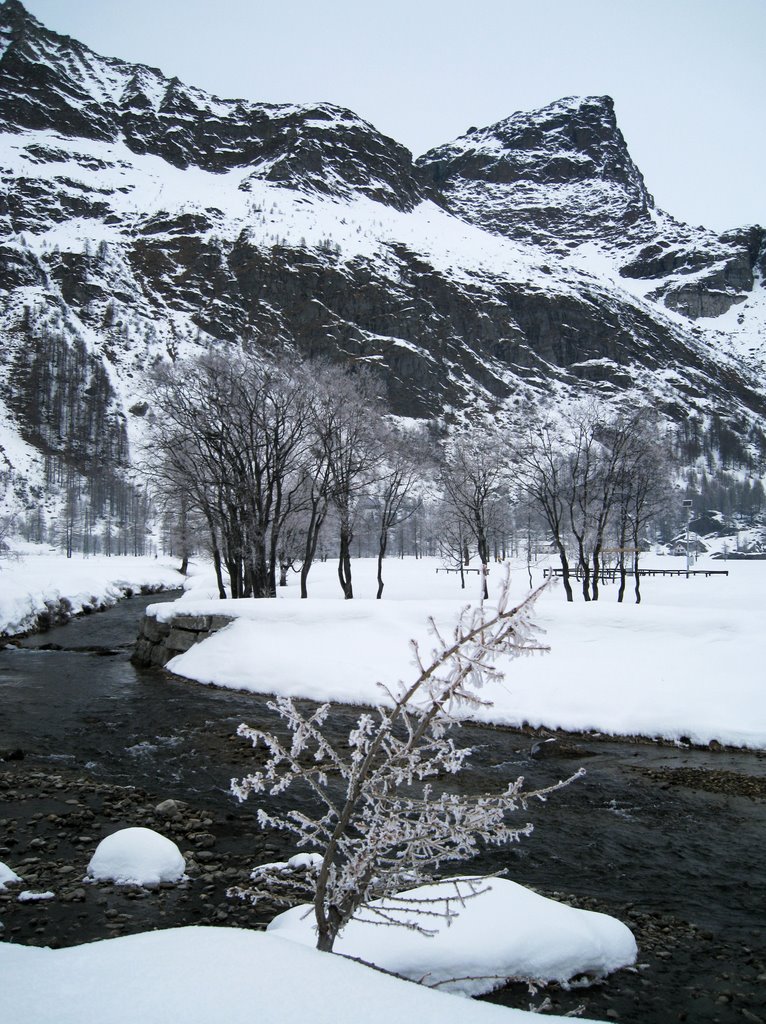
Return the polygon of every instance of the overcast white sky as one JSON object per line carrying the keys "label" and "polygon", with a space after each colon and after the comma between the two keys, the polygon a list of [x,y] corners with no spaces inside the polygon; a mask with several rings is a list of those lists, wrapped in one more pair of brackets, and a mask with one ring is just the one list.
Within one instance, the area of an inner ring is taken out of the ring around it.
{"label": "overcast white sky", "polygon": [[766,134],[766,0],[366,0],[46,0],[23,0],[28,10],[54,30],[74,36],[100,53],[154,66],[220,96],[271,102],[330,101],[349,108],[418,154],[462,134],[470,125],[485,126],[520,110],[531,110],[567,95],[612,95],[619,125],[658,205],[681,219],[720,230],[755,222],[766,225],[764,175]]}

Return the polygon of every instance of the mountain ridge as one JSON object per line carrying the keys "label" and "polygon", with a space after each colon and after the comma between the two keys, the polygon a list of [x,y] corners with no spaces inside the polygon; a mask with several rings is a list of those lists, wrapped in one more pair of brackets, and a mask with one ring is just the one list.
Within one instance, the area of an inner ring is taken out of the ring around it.
{"label": "mountain ridge", "polygon": [[[0,58],[0,92],[4,96],[0,127],[16,132],[20,128],[62,131],[70,137],[125,143],[133,153],[156,155],[178,167],[196,166],[219,174],[238,166],[252,166],[254,176],[277,182],[289,179],[299,167],[312,187],[323,192],[328,172],[342,170],[351,187],[378,199],[411,208],[420,197],[418,186],[408,173],[412,158],[407,149],[382,135],[350,111],[327,103],[308,105],[255,103],[241,99],[220,99],[163,74],[160,70],[95,54],[76,40],[50,31],[28,14],[18,0],[6,0],[2,13],[11,5],[12,27],[10,41]],[[363,143],[361,159],[341,161],[340,156]],[[329,139],[325,127],[333,126],[335,135]]]}
{"label": "mountain ridge", "polygon": [[[0,325],[7,343],[0,373],[0,437],[4,438],[8,495],[22,478],[37,487],[47,458],[71,465],[72,452],[15,393],[30,349],[83,369],[66,394],[100,380],[99,423],[113,423],[115,466],[127,466],[126,450],[140,438],[146,412],[140,377],[157,359],[174,359],[220,345],[244,345],[268,351],[287,346],[307,354],[365,363],[376,371],[396,414],[458,422],[481,412],[510,417],[525,403],[552,395],[564,403],[587,392],[613,404],[649,396],[673,420],[723,418],[741,435],[741,458],[762,467],[766,403],[762,372],[766,349],[766,243],[758,226],[719,235],[682,224],[657,209],[621,134],[610,97],[567,98],[468,133],[413,160],[408,150],[350,112],[330,104],[280,105],[218,99],[148,67],[100,57],[76,41],[49,31],[12,0],[0,6],[0,190]],[[85,472],[82,452],[93,425],[78,425],[77,472]]]}

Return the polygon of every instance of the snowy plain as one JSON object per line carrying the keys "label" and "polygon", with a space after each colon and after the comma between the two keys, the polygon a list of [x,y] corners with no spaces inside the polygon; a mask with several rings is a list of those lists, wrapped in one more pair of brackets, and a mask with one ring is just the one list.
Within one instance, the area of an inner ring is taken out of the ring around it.
{"label": "snowy plain", "polygon": [[[729,576],[653,577],[642,579],[642,604],[635,605],[630,582],[623,604],[616,604],[616,585],[604,584],[599,602],[566,604],[561,585],[554,582],[539,598],[533,618],[541,629],[540,639],[551,651],[504,664],[505,679],[487,686],[481,696],[492,704],[471,714],[473,718],[500,724],[629,735],[766,749],[766,689],[763,685],[766,643],[763,621],[766,561],[715,560],[704,556],[693,568],[729,571]],[[224,613],[237,617],[233,624],[169,663],[173,672],[199,682],[258,692],[368,705],[382,699],[379,683],[391,685],[413,674],[412,638],[426,657],[434,645],[427,618],[448,634],[464,604],[477,602],[478,576],[469,572],[465,591],[454,573],[445,573],[439,559],[386,559],[384,570],[384,599],[375,601],[375,560],[353,560],[355,600],[343,601],[332,561],[316,563],[309,578],[309,600],[300,601],[297,576],[291,574],[277,601],[218,601],[210,569],[198,565],[184,582],[173,559],[64,556],[31,545],[17,549],[15,558],[0,560],[0,636],[31,630],[46,605],[66,598],[74,612],[112,604],[130,589],[187,587],[178,601],[150,607],[149,613],[166,620],[180,610],[190,614]],[[512,596],[521,600],[530,589],[526,564],[510,565]],[[685,569],[684,557],[645,555],[644,567]],[[490,575],[491,592],[497,589],[507,567],[494,565]],[[532,586],[542,585],[544,562],[532,567]]]}
{"label": "snowy plain", "polygon": [[[550,652],[499,664],[506,677],[485,687],[481,694],[491,705],[471,712],[471,718],[506,725],[593,732],[766,749],[766,688],[763,684],[766,642],[763,620],[766,562],[704,559],[697,561],[694,569],[727,570],[729,576],[658,577],[642,578],[642,604],[635,605],[630,584],[623,604],[616,604],[616,584],[604,584],[599,602],[566,604],[561,584],[554,583],[540,595],[533,617]],[[333,562],[320,563],[311,570],[308,600],[300,601],[295,576],[272,602],[210,600],[211,577],[204,573],[194,578],[180,601],[148,609],[163,621],[182,609],[190,614],[226,613],[237,617],[233,624],[169,662],[169,670],[199,682],[254,691],[357,704],[375,704],[383,695],[379,685],[410,679],[414,671],[410,639],[416,640],[424,657],[434,648],[427,617],[449,636],[462,606],[478,598],[478,575],[469,574],[464,592],[456,575],[442,572],[438,559],[387,559],[383,600],[375,601],[375,562],[371,559],[354,562],[355,600],[342,601]],[[530,589],[526,565],[510,566],[512,595],[521,600]],[[685,558],[646,555],[644,567],[685,569]],[[505,567],[491,567],[491,591],[499,585]],[[533,567],[533,586],[543,583],[543,567]]]}

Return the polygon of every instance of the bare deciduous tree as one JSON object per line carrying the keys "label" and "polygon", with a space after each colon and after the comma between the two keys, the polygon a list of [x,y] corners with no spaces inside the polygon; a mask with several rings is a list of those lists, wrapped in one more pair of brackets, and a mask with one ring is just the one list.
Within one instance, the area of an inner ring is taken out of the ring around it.
{"label": "bare deciduous tree", "polygon": [[[528,426],[525,438],[516,455],[520,485],[544,516],[560,557],[567,600],[572,601],[571,570],[566,545],[573,543],[576,554],[576,575],[580,582],[584,601],[598,600],[604,546],[610,531],[618,535],[620,549],[624,548],[630,525],[637,519],[641,531],[657,507],[649,496],[661,489],[660,461],[655,456],[662,441],[647,434],[646,423],[652,418],[648,409],[638,409],[619,415],[590,403],[584,403],[556,416],[534,421]],[[636,499],[641,504],[631,513],[628,508]],[[618,600],[624,592],[624,580]]]}
{"label": "bare deciduous tree", "polygon": [[648,525],[669,505],[670,469],[669,445],[663,439],[657,418],[646,412],[633,423],[620,467],[619,485],[616,500],[616,531],[620,556],[618,565],[620,582],[618,590],[618,602],[622,602],[625,594],[628,571],[625,556],[630,548],[636,604],[641,602],[640,576],[640,555]]}
{"label": "bare deciduous tree", "polygon": [[476,545],[481,566],[483,597],[488,597],[486,576],[490,558],[490,538],[499,516],[503,503],[507,502],[508,459],[501,432],[485,428],[476,428],[469,433],[458,437],[447,444],[440,477],[444,497],[462,523],[466,534],[472,537]]}
{"label": "bare deciduous tree", "polygon": [[383,562],[386,555],[391,532],[416,514],[420,503],[413,499],[414,489],[422,477],[426,462],[422,448],[414,438],[392,427],[386,434],[382,455],[384,466],[373,488],[374,497],[378,505],[378,517],[377,600],[382,598],[384,588],[383,575]]}
{"label": "bare deciduous tree", "polygon": [[567,511],[565,483],[566,470],[561,457],[561,442],[557,424],[549,419],[531,422],[526,429],[514,454],[520,486],[537,507],[544,517],[560,559],[563,583],[568,603],[573,601],[570,564],[567,552]]}
{"label": "bare deciduous tree", "polygon": [[243,353],[225,358],[209,354],[195,361],[162,368],[155,374],[150,393],[157,414],[152,439],[154,472],[175,488],[184,487],[208,522],[214,556],[222,548],[218,561],[219,591],[223,589],[220,567],[221,556],[228,571],[232,597],[275,597],[279,555],[279,538],[300,499],[304,478],[306,454],[310,446],[308,389],[300,361],[283,359],[267,366],[254,357]]}
{"label": "bare deciduous tree", "polygon": [[327,366],[322,370],[317,394],[313,403],[313,418],[314,430],[326,461],[329,497],[338,519],[339,535],[338,577],[345,599],[353,599],[351,548],[359,502],[375,473],[380,455],[381,404],[373,379],[358,368],[353,372]]}

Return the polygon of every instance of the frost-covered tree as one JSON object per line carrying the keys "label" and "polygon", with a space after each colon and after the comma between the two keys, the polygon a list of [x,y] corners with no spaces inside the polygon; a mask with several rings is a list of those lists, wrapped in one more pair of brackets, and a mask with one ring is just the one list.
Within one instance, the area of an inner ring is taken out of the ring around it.
{"label": "frost-covered tree", "polygon": [[[191,501],[209,523],[214,559],[219,548],[228,573],[232,597],[275,597],[281,534],[303,492],[305,463],[310,445],[307,385],[301,362],[285,358],[268,364],[250,354],[230,352],[226,357],[213,353],[196,360],[158,368],[149,389],[156,416],[152,433],[149,471],[161,485],[184,488]],[[219,571],[219,592],[223,586]]]}
{"label": "frost-covered tree", "polygon": [[[470,860],[482,845],[511,844],[532,831],[532,823],[516,824],[511,817],[534,800],[542,800],[572,779],[542,789],[526,791],[520,777],[499,793],[471,796],[449,792],[440,780],[465,768],[472,750],[459,747],[449,734],[460,710],[485,704],[480,691],[486,680],[501,675],[495,660],[542,650],[529,619],[539,589],[515,607],[509,607],[507,579],[496,608],[490,610],[484,603],[464,610],[451,636],[443,636],[431,621],[436,647],[428,659],[412,642],[417,674],[413,682],[384,689],[387,702],[360,716],[344,744],[333,746],[323,731],[330,704],[303,715],[289,698],[280,698],[269,705],[283,717],[291,737],[287,742],[272,734],[242,723],[238,733],[268,751],[264,767],[231,785],[240,801],[253,794],[282,795],[293,787],[307,788],[318,806],[314,816],[298,806],[282,814],[259,809],[261,827],[281,829],[295,837],[298,848],[307,852],[297,873],[292,865],[266,864],[253,870],[250,885],[230,893],[256,902],[262,896],[292,902],[308,897],[314,905],[319,950],[331,951],[338,933],[354,917],[386,924],[401,924],[394,910],[396,893],[434,879],[444,864]],[[426,901],[417,929],[427,933],[434,918],[451,912]],[[387,910],[372,904],[378,898],[387,897]]]}
{"label": "frost-covered tree", "polygon": [[385,464],[372,486],[372,495],[377,508],[378,542],[377,565],[377,600],[382,598],[384,588],[383,573],[383,564],[392,532],[416,514],[421,503],[415,496],[416,488],[422,479],[427,462],[422,445],[417,438],[392,427],[382,433],[381,456]]}
{"label": "frost-covered tree", "polygon": [[[654,514],[668,474],[667,461],[662,455],[663,442],[651,425],[654,421],[650,409],[640,408],[617,413],[592,403],[581,403],[563,413],[556,411],[530,421],[514,453],[516,474],[521,490],[543,516],[560,558],[567,600],[573,600],[571,577],[573,570],[581,586],[584,601],[598,600],[605,545],[612,536],[622,550],[631,538],[636,549],[639,535]],[[622,572],[628,571],[621,559]]]}
{"label": "frost-covered tree", "polygon": [[[618,556],[617,568],[619,575],[618,602],[622,602],[625,594],[628,572],[632,572],[636,604],[641,602],[639,562],[641,549],[649,523],[671,504],[670,493],[671,466],[669,440],[663,437],[657,418],[645,413],[640,419],[632,420],[620,462],[616,498],[615,533]],[[626,557],[629,553],[631,557],[629,567]]]}
{"label": "frost-covered tree", "polygon": [[457,436],[446,444],[440,476],[440,481],[445,502],[453,511],[454,517],[461,522],[464,534],[475,542],[481,564],[483,597],[488,594],[486,577],[490,558],[490,542],[508,499],[508,458],[503,436],[499,431],[491,428],[475,428],[470,433]]}
{"label": "frost-covered tree", "polygon": [[327,492],[338,522],[338,579],[345,598],[353,599],[351,548],[359,505],[375,477],[381,450],[381,435],[383,408],[374,379],[359,367],[353,372],[328,365],[316,364],[316,393],[312,402],[312,423],[317,445],[321,450],[327,475]]}

